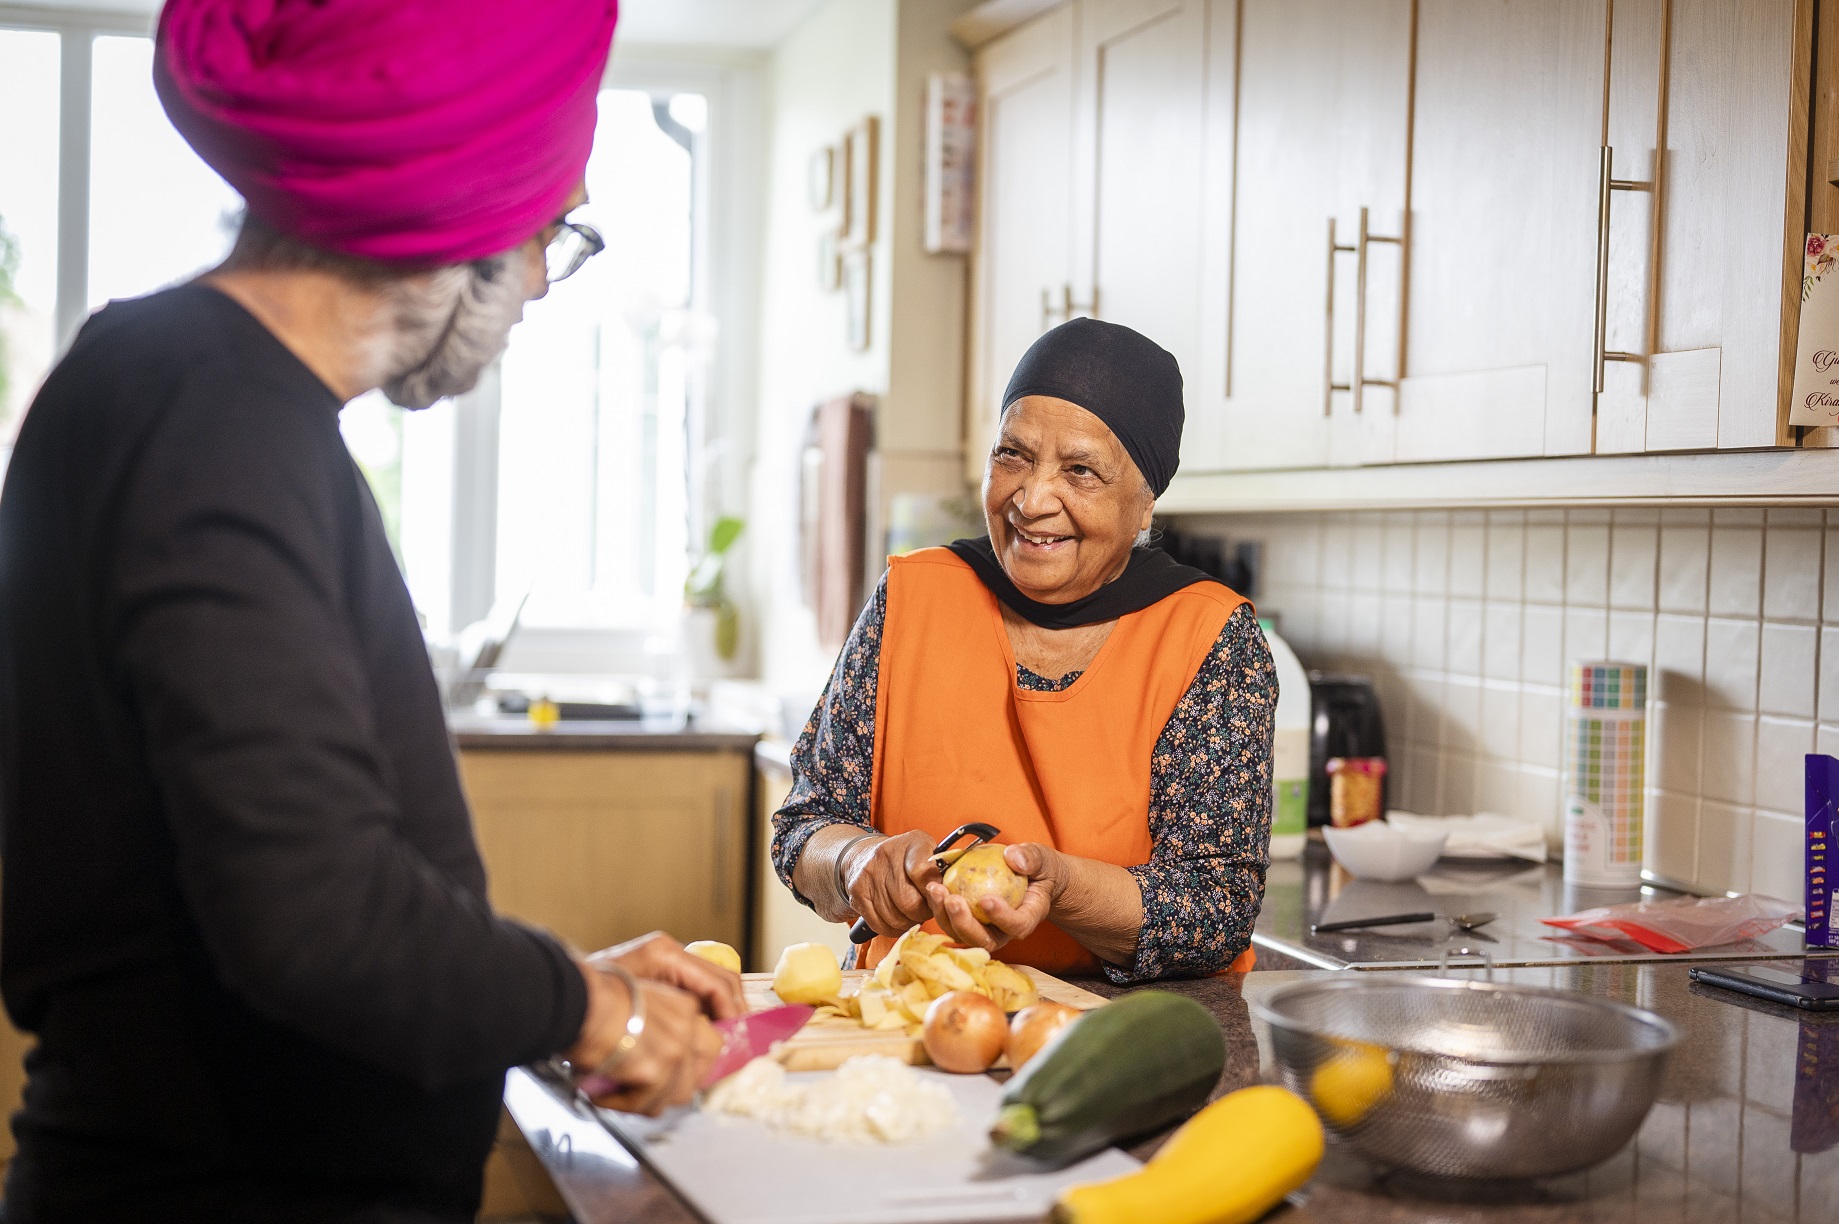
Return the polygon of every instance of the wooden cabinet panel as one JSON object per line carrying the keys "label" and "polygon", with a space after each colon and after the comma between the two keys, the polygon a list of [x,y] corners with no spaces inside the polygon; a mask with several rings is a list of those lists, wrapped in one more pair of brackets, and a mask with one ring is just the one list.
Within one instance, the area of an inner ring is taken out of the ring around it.
{"label": "wooden cabinet panel", "polygon": [[974,313],[965,456],[968,479],[979,481],[996,432],[1003,391],[1017,361],[1042,330],[1064,317],[1064,299],[1071,294],[1072,153],[1075,101],[1075,7],[1069,3],[982,49],[977,59],[980,99],[979,237],[973,272]]}
{"label": "wooden cabinet panel", "polygon": [[[1809,73],[1809,5],[1791,0],[1620,0],[1617,5],[1609,131],[1617,178],[1654,181],[1656,136],[1664,139],[1657,201],[1645,193],[1614,193],[1610,252],[1609,346],[1652,359],[1608,366],[1599,407],[1598,451],[1619,452],[1766,446],[1786,442],[1782,377],[1798,317],[1798,283],[1806,136],[1806,97],[1794,89]],[[1651,226],[1658,205],[1658,235]]]}
{"label": "wooden cabinet panel", "polygon": [[[1370,243],[1363,300],[1356,252],[1328,253],[1328,223],[1334,218],[1337,245],[1355,246],[1363,207],[1373,234],[1397,237],[1403,223],[1409,111],[1411,0],[1378,0],[1351,6],[1344,0],[1217,0],[1211,12],[1207,148],[1209,242],[1227,247],[1209,266],[1207,293],[1225,306],[1203,333],[1202,376],[1189,384],[1191,443],[1184,453],[1184,469],[1226,470],[1381,461],[1390,458],[1394,391],[1376,384],[1397,379],[1400,246]],[[1364,340],[1366,389],[1358,414],[1350,392],[1329,393],[1328,304],[1333,295],[1332,382],[1350,386],[1357,338]]]}
{"label": "wooden cabinet panel", "polygon": [[1076,244],[1092,270],[1076,278],[1091,289],[1080,304],[1098,317],[1137,329],[1173,354],[1187,380],[1198,372],[1201,273],[1202,129],[1205,76],[1204,0],[1088,0],[1081,25],[1081,127],[1092,134],[1080,143],[1085,162],[1079,199],[1091,206],[1076,214]]}
{"label": "wooden cabinet panel", "polygon": [[1592,447],[1598,175],[1604,109],[1607,28],[1605,0],[1420,0],[1414,96],[1407,369],[1400,395],[1396,458],[1402,461],[1587,453]]}
{"label": "wooden cabinet panel", "polygon": [[[1073,0],[981,50],[986,102],[974,417],[972,467],[980,467],[1002,386],[1019,351],[1045,326],[1084,310],[1146,331],[1182,361],[1189,415],[1182,465],[1185,473],[1780,445],[1798,309],[1798,260],[1806,208],[1814,0],[1084,0]],[[1330,253],[1329,218],[1342,248],[1357,245],[1363,208],[1370,232],[1363,293],[1354,252]]]}
{"label": "wooden cabinet panel", "polygon": [[461,771],[473,809],[478,841],[489,873],[491,901],[499,911],[549,929],[585,952],[662,928],[682,940],[714,939],[745,948],[750,758],[742,752],[469,751],[461,753]]}

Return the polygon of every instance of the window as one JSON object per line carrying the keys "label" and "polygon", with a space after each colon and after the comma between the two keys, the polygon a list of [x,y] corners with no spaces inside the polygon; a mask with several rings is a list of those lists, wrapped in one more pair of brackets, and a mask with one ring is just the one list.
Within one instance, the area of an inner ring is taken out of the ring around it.
{"label": "window", "polygon": [[531,592],[525,618],[534,624],[647,628],[677,615],[688,564],[688,434],[700,388],[709,337],[698,294],[697,160],[707,107],[701,94],[656,95],[638,90],[604,90],[586,179],[590,202],[572,215],[600,229],[608,249],[528,308],[504,358],[502,375],[495,595],[513,600]]}
{"label": "window", "polygon": [[[27,403],[48,370],[55,347],[54,324],[57,285],[58,131],[56,122],[25,123],[9,120],[0,159],[0,445],[9,447]],[[0,116],[57,115],[60,86],[59,37],[53,32],[0,29]]]}
{"label": "window", "polygon": [[[349,404],[341,415],[341,433],[373,489],[412,592],[435,638],[445,638],[485,615],[495,599],[527,599],[526,625],[650,632],[674,625],[693,545],[696,445],[714,340],[706,305],[704,232],[706,91],[660,88],[649,80],[645,89],[605,89],[586,179],[591,201],[573,215],[604,233],[608,249],[528,308],[499,367],[469,396],[408,416],[374,392]],[[129,20],[73,8],[49,9],[34,29],[13,9],[0,33],[0,115],[8,116],[0,172],[0,464],[37,384],[92,309],[188,279],[222,259],[234,235],[242,200],[170,126],[151,83],[153,40]],[[70,123],[61,107],[70,101],[89,112]],[[60,184],[87,194],[60,201]]]}
{"label": "window", "polygon": [[[151,81],[153,41],[145,32],[89,24],[79,13],[48,13],[45,29],[0,28],[0,112],[7,120],[0,166],[0,450],[9,449],[20,418],[59,350],[67,344],[88,313],[113,298],[137,296],[185,279],[221,260],[230,245],[241,204],[240,197],[196,156],[164,116]],[[73,94],[88,101],[88,124],[67,122],[61,106]],[[61,190],[86,182],[88,196],[64,201]]]}
{"label": "window", "polygon": [[223,260],[234,237],[242,207],[241,197],[197,156],[168,121],[152,84],[153,41],[148,37],[105,35],[94,38],[92,49],[90,175],[87,306],[93,311],[113,299],[137,296],[193,276]]}

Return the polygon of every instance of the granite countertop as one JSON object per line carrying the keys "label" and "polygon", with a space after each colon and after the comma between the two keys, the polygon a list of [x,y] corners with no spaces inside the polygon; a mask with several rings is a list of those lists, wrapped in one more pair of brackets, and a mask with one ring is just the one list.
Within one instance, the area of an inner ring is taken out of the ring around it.
{"label": "granite countertop", "polygon": [[[1666,960],[1705,960],[1839,954],[1839,949],[1805,949],[1799,928],[1784,927],[1759,938],[1672,957],[1654,953],[1631,941],[1616,945],[1574,937],[1540,923],[1542,918],[1610,904],[1678,895],[1652,886],[1619,890],[1586,889],[1564,884],[1560,864],[1489,860],[1444,860],[1420,879],[1396,884],[1355,880],[1333,862],[1324,844],[1311,840],[1299,860],[1272,863],[1267,876],[1266,893],[1253,937],[1262,959],[1273,968],[1390,969],[1435,966],[1444,951],[1485,954],[1501,966]],[[1310,929],[1312,923],[1415,912],[1458,915],[1496,912],[1496,921],[1466,934],[1444,921],[1316,935]]]}
{"label": "granite countertop", "polygon": [[[1839,1224],[1839,1014],[1806,1013],[1691,983],[1682,964],[1585,963],[1504,971],[1496,980],[1572,989],[1642,1005],[1671,1020],[1683,1033],[1657,1103],[1633,1143],[1604,1164],[1580,1174],[1531,1182],[1459,1185],[1383,1172],[1334,1144],[1314,1179],[1268,1219],[1295,1224],[1456,1224],[1680,1224],[1741,1219],[1749,1224]],[[597,1120],[527,1072],[518,1070],[508,1080],[506,1103],[580,1224],[619,1220],[664,1224],[693,1224],[699,1218],[652,1175]],[[1204,1002],[1223,1026],[1228,1045],[1227,1065],[1216,1095],[1270,1078],[1268,1034],[1247,1005],[1288,984],[1327,976],[1325,971],[1263,972],[1160,985]],[[1163,1136],[1132,1149],[1141,1157],[1153,1153]],[[1104,982],[1081,982],[1101,994],[1120,993]]]}

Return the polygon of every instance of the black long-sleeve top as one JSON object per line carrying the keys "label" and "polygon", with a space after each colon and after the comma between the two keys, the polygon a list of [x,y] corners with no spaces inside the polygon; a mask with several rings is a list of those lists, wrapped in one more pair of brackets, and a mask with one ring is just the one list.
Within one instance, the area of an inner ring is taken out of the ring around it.
{"label": "black long-sleeve top", "polygon": [[338,434],[339,399],[230,298],[196,284],[109,306],[90,321],[32,404],[0,496],[0,816],[5,820],[0,985],[15,1023],[38,1034],[6,1197],[8,1224],[43,1218],[471,1219],[507,1068],[568,1046],[584,1018],[585,986],[554,939],[494,915],[418,622],[367,487]]}

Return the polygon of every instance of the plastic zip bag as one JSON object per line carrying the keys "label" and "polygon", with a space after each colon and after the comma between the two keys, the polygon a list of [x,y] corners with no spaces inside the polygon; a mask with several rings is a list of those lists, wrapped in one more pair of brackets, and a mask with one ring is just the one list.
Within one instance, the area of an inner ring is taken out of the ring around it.
{"label": "plastic zip bag", "polygon": [[1545,924],[1598,940],[1631,939],[1654,952],[1675,953],[1755,938],[1800,917],[1800,908],[1785,901],[1757,893],[1732,897],[1706,898],[1684,897],[1613,905],[1540,920]]}

